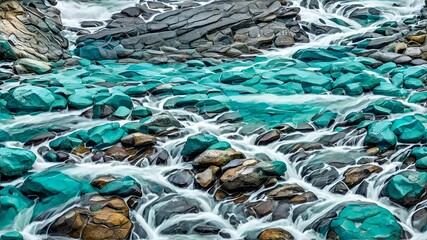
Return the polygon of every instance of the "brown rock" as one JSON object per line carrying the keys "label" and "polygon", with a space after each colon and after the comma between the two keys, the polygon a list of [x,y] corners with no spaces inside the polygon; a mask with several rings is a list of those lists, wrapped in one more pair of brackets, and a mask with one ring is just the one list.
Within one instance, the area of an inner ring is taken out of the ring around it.
{"label": "brown rock", "polygon": [[210,186],[215,182],[216,178],[216,174],[220,169],[219,167],[215,166],[211,166],[205,170],[204,171],[197,174],[196,174],[195,178],[197,183],[202,187],[205,188]]}
{"label": "brown rock", "polygon": [[278,228],[270,228],[272,229],[267,229],[262,232],[259,234],[257,239],[260,240],[293,240],[294,238],[292,234],[285,230]]}
{"label": "brown rock", "polygon": [[85,240],[120,239],[128,239],[132,230],[133,224],[128,217],[129,213],[129,210],[123,200],[118,198],[110,199],[104,198],[98,195],[94,195],[88,202],[93,210],[91,210],[84,208],[75,208],[67,212],[63,215],[56,219],[49,229],[49,233],[53,235],[67,236],[73,238],[79,238]]}
{"label": "brown rock", "polygon": [[138,147],[150,147],[156,144],[157,140],[156,137],[149,135],[141,133],[134,133],[124,137],[121,139],[121,143],[125,146]]}
{"label": "brown rock", "polygon": [[409,36],[408,38],[412,41],[413,41],[423,44],[425,42],[427,34],[423,34],[421,35]]}
{"label": "brown rock", "polygon": [[100,176],[94,179],[91,183],[91,185],[95,187],[100,189],[102,188],[109,183],[117,180],[118,179],[111,175],[103,175],[105,176]]}
{"label": "brown rock", "polygon": [[133,149],[126,149],[122,147],[118,146],[113,146],[106,151],[104,157],[105,161],[111,161],[113,160],[122,161],[136,154],[136,151]]}
{"label": "brown rock", "polygon": [[231,148],[230,148],[226,150],[207,150],[200,154],[192,163],[194,167],[203,168],[203,167],[207,167],[213,165],[218,166],[220,167],[225,165],[229,162],[235,159],[244,159],[245,155],[242,153],[235,150]]}
{"label": "brown rock", "polygon": [[274,202],[270,199],[263,201],[259,201],[247,204],[246,207],[246,209],[250,215],[260,218],[264,217],[272,213],[274,206]]}
{"label": "brown rock", "polygon": [[244,190],[254,190],[261,186],[267,179],[262,173],[260,169],[255,166],[258,162],[258,161],[254,159],[250,159],[242,163],[242,165],[232,168],[228,169],[220,178],[221,182],[221,188],[226,191],[233,192],[240,192]]}
{"label": "brown rock", "polygon": [[381,167],[374,165],[364,165],[362,166],[349,168],[344,174],[344,182],[347,186],[352,187],[358,184],[368,177],[373,173],[377,173],[382,171],[383,170]]}
{"label": "brown rock", "polygon": [[289,203],[296,203],[294,204],[304,203],[317,200],[317,196],[314,193],[310,192],[306,192],[305,189],[296,184],[287,184],[289,185],[284,185],[276,188],[272,190],[267,193],[266,196],[275,200],[284,200]]}

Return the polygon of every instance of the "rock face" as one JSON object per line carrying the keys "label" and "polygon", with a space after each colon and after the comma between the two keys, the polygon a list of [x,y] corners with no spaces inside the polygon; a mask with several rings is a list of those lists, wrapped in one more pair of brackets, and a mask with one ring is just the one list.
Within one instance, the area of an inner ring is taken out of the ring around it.
{"label": "rock face", "polygon": [[61,35],[62,28],[62,24],[60,16],[60,11],[54,7],[48,6],[42,0],[28,1],[23,1],[9,0],[0,2],[0,7],[1,11],[0,16],[0,60],[16,60],[22,58],[28,58],[35,59],[47,62],[52,61],[57,61],[69,56],[68,50],[68,40]]}
{"label": "rock face", "polygon": [[295,19],[299,12],[299,8],[286,7],[286,1],[265,0],[257,0],[250,1],[238,0],[232,1],[216,1],[203,6],[192,8],[184,6],[180,9],[164,12],[154,17],[153,21],[146,23],[143,18],[148,18],[140,7],[129,8],[120,14],[115,14],[113,20],[106,27],[95,33],[83,36],[78,39],[78,47],[75,52],[79,56],[93,60],[130,58],[148,61],[155,63],[180,62],[192,59],[231,59],[243,56],[245,54],[260,53],[259,49],[274,47],[285,47],[292,46],[296,42],[308,42],[308,37]]}

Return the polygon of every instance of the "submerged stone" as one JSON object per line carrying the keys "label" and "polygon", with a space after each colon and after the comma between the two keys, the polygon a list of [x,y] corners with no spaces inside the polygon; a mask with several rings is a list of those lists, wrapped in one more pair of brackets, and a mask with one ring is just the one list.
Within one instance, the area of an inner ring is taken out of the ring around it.
{"label": "submerged stone", "polygon": [[0,176],[12,177],[16,177],[20,176],[31,168],[34,163],[36,159],[36,155],[32,152],[28,150],[19,148],[12,148],[0,147]]}

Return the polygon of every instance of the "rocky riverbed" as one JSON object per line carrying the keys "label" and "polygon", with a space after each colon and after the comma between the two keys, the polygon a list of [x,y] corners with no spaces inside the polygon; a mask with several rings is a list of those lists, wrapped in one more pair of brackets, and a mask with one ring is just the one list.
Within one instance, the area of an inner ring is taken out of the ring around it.
{"label": "rocky riverbed", "polygon": [[[423,1],[371,2],[350,3],[346,1],[251,1],[124,2],[120,3],[89,1],[1,1],[0,37],[2,64],[0,97],[0,239],[259,239],[425,239],[427,235],[427,118],[426,21]],[[92,16],[80,13],[77,27],[70,12],[77,9],[106,13]]]}

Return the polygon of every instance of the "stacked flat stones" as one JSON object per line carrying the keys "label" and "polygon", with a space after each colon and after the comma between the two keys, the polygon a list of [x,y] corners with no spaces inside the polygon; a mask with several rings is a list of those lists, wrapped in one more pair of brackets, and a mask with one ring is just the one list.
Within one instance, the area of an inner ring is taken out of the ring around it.
{"label": "stacked flat stones", "polygon": [[[203,6],[183,5],[179,9],[165,12],[157,15],[147,7],[151,2],[125,9],[120,13],[114,14],[108,25],[96,33],[84,35],[77,40],[78,44],[75,53],[82,57],[94,60],[109,59],[137,59],[157,63],[180,62],[193,59],[233,59],[249,54],[259,54],[261,49],[292,46],[297,42],[308,42],[309,39],[296,20],[298,18],[299,8],[289,7],[286,1],[276,1],[272,0],[264,1],[259,0],[251,1],[233,0],[235,1],[217,1]],[[163,7],[157,3],[156,7]],[[154,19],[148,22],[150,18]]]}
{"label": "stacked flat stones", "polygon": [[68,50],[68,40],[61,35],[62,28],[63,28],[60,16],[60,12],[56,7],[48,6],[42,0],[28,1],[23,1],[9,0],[7,1],[0,1],[0,60],[15,60],[24,58],[28,58],[47,62],[59,60],[69,56]]}

